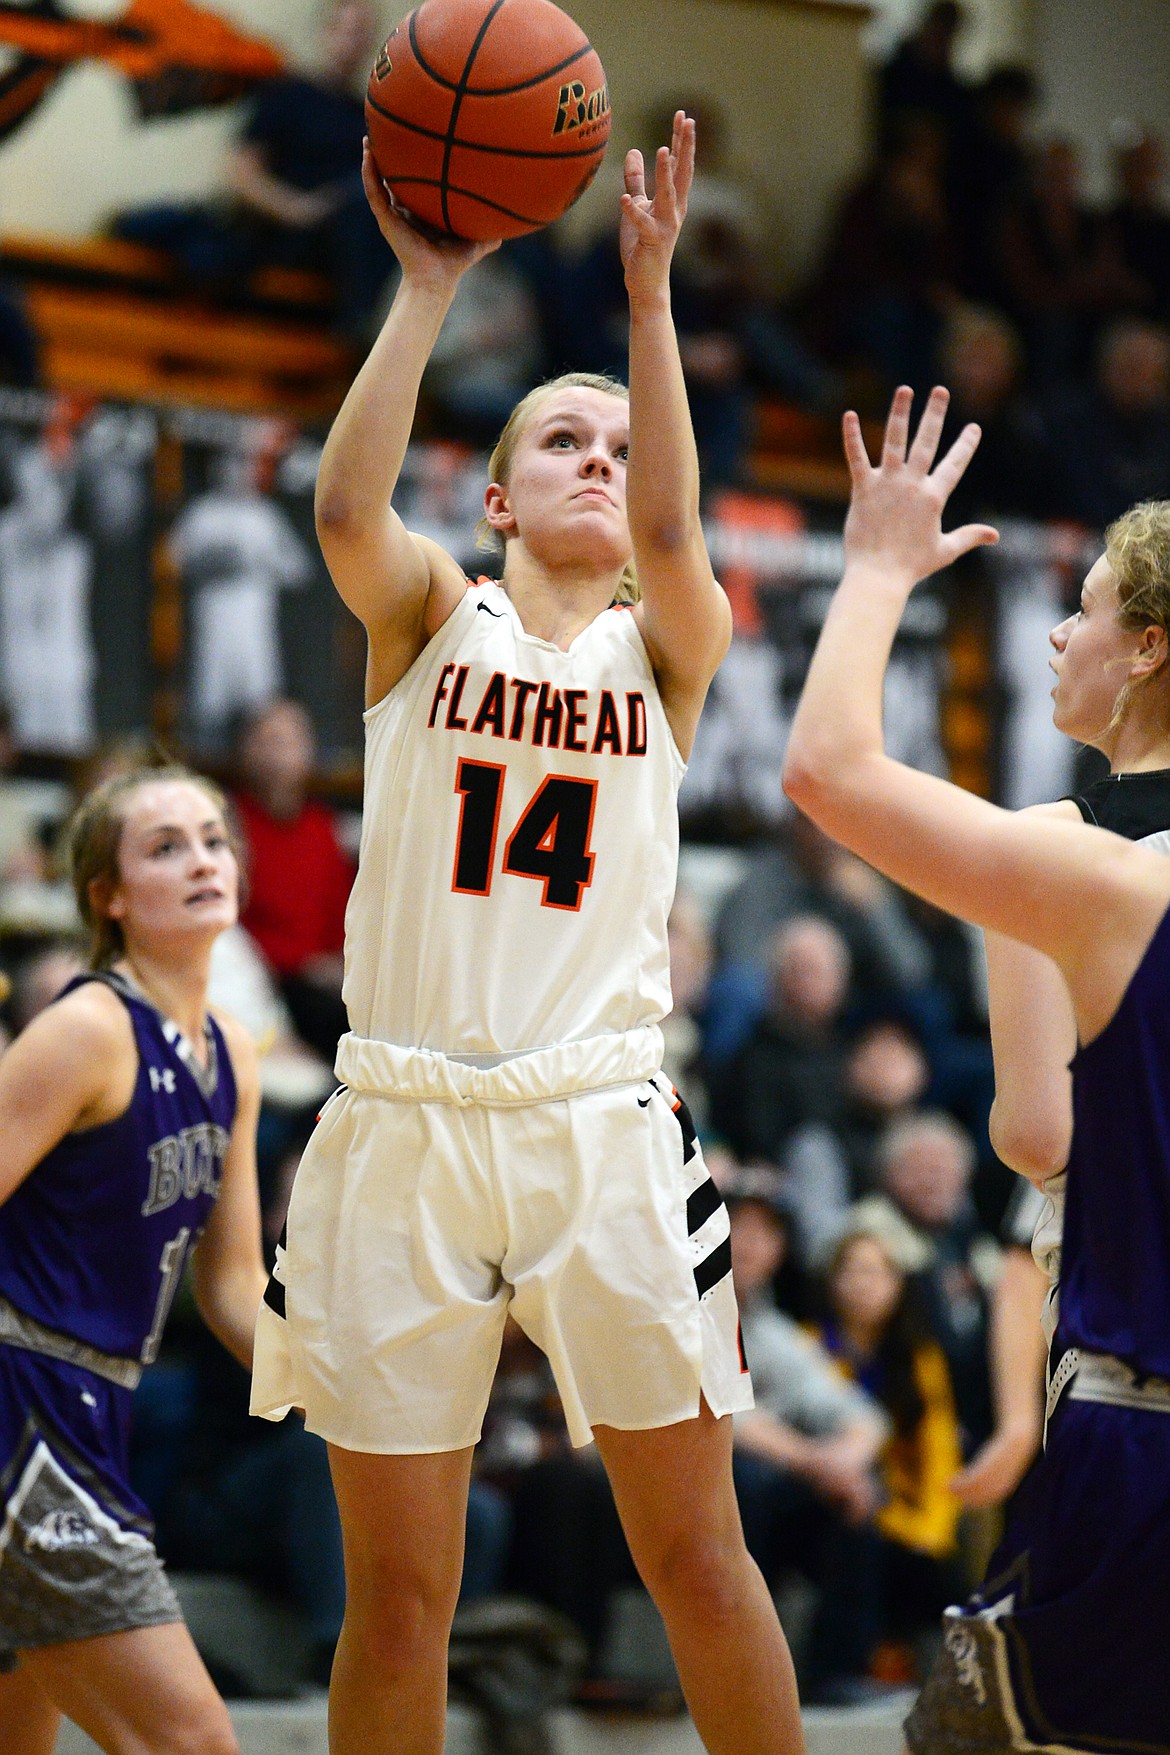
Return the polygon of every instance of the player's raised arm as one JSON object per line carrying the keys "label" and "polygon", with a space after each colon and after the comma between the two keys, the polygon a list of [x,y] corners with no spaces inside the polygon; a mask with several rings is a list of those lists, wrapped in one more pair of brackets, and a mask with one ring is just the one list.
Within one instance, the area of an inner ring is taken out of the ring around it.
{"label": "player's raised arm", "polygon": [[343,600],[365,625],[370,636],[369,699],[377,700],[398,680],[451,609],[464,584],[460,569],[437,545],[407,533],[390,504],[411,434],[421,377],[463,273],[493,248],[494,244],[432,243],[409,225],[393,205],[365,147],[363,177],[371,208],[401,267],[401,280],[391,310],[333,425],[323,452],[316,493],[316,529],[332,578]]}
{"label": "player's raised arm", "polygon": [[904,388],[895,395],[878,465],[870,464],[855,414],[845,416],[845,441],[853,488],[845,530],[846,567],[820,636],[788,744],[783,784],[795,803],[824,830],[877,868],[951,913],[1040,949],[1057,961],[1070,985],[1082,1038],[1092,1036],[1111,1015],[1165,903],[1157,858],[1097,829],[1009,813],[946,782],[898,763],[883,752],[882,686],[897,626],[913,585],[997,534],[981,523],[943,533],[944,507],[978,444],[978,428],[969,425],[936,465],[948,393],[935,389],[911,443],[911,392]]}
{"label": "player's raised arm", "polygon": [[627,481],[627,512],[642,600],[638,614],[668,718],[683,754],[688,754],[707,687],[727,648],[732,625],[728,603],[712,572],[699,515],[699,467],[670,302],[669,266],[685,214],[694,169],[695,123],[680,111],[675,116],[671,146],[657,151],[652,197],[647,191],[642,155],[634,150],[627,154],[621,224],[621,249],[630,309],[630,454]]}

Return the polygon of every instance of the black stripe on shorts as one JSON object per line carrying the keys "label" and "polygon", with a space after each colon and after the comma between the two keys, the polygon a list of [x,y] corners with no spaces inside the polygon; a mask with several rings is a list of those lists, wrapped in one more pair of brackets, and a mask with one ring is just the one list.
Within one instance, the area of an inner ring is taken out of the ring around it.
{"label": "black stripe on shorts", "polygon": [[730,1239],[726,1239],[711,1251],[709,1255],[694,1269],[694,1276],[699,1297],[701,1298],[731,1272],[732,1263]]}
{"label": "black stripe on shorts", "polygon": [[709,1177],[688,1197],[686,1210],[688,1234],[692,1236],[717,1212],[724,1203],[714,1181]]}

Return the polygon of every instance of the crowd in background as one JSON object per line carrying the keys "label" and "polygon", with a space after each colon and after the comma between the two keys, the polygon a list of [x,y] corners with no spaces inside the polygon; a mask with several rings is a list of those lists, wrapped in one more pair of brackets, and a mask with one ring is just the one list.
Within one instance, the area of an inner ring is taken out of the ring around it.
{"label": "crowd in background", "polygon": [[[992,1077],[981,949],[977,940],[790,817],[767,842],[739,852],[731,885],[681,887],[670,922],[675,1011],[667,1026],[668,1071],[683,1093],[732,1216],[732,1260],[758,1408],[737,1420],[736,1479],[749,1545],[776,1593],[808,1604],[797,1649],[809,1698],[850,1699],[917,1674],[940,1610],[975,1572],[980,1543],[952,1482],[993,1427],[986,1327],[1010,1180],[987,1140]],[[708,485],[745,482],[761,397],[830,415],[850,401],[875,412],[896,383],[950,385],[954,421],[979,420],[984,443],[955,500],[956,520],[988,512],[1075,521],[1094,529],[1170,480],[1170,233],[1163,143],[1139,129],[1115,142],[1110,201],[1088,205],[1076,148],[1032,131],[1040,94],[1026,69],[1005,66],[970,86],[952,71],[961,9],[942,0],[877,75],[872,163],[827,221],[823,259],[806,286],[782,301],[771,292],[755,215],[725,151],[718,115],[700,104],[702,168],[676,265],[675,312]],[[212,995],[248,1021],[266,1048],[260,1154],[268,1245],[274,1249],[299,1152],[331,1077],[341,1006],[343,916],[355,855],[354,825],[314,796],[314,728],[303,706],[278,698],[241,726],[229,779],[249,869],[243,922],[218,951]],[[247,1420],[243,1371],[183,1323],[140,1393],[136,1470],[170,1562],[246,1574],[297,1603],[312,1637],[311,1677],[326,1677],[343,1610],[342,1557],[323,1446],[292,1416],[280,1427]],[[337,326],[360,347],[385,296],[355,178],[362,117],[348,86],[368,52],[366,8],[337,6],[320,78],[282,81],[256,99],[233,162],[230,220],[182,209],[123,217],[121,233],[171,247],[202,286],[226,293],[244,271],[263,259],[314,265],[337,280]],[[475,1468],[463,1600],[513,1592],[568,1615],[587,1642],[589,1680],[602,1684],[614,1592],[635,1579],[603,1473],[593,1453],[572,1451],[547,1364],[519,1331],[510,1329]],[[430,432],[485,444],[530,384],[563,367],[625,371],[624,298],[615,232],[568,252],[554,230],[511,242],[465,281],[425,382]],[[0,781],[0,881],[9,897],[0,959],[12,983],[3,1023],[14,1034],[59,990],[79,958],[49,833],[12,780]],[[297,126],[314,86],[313,129]]]}

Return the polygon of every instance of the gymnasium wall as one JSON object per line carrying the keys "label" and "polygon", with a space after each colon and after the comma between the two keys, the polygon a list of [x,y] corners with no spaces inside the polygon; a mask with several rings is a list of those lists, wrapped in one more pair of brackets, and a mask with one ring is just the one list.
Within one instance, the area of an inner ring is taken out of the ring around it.
{"label": "gymnasium wall", "polygon": [[[646,112],[676,95],[700,91],[719,93],[727,111],[732,159],[758,185],[774,246],[774,271],[781,284],[794,278],[814,255],[827,203],[863,158],[866,135],[868,68],[862,39],[888,12],[901,19],[915,0],[885,0],[875,8],[833,0],[571,0],[572,10],[600,48],[609,73],[615,106],[615,141],[601,181],[571,219],[582,230],[610,209],[624,150],[636,138]],[[104,66],[86,63],[69,72],[16,138],[0,149],[0,230],[85,234],[116,209],[152,200],[198,198],[214,192],[237,112],[231,109],[142,124],[136,117],[125,80]],[[320,0],[206,0],[228,20],[282,46],[294,60],[310,57]],[[972,0],[972,48],[984,56],[1009,52],[1018,41],[1030,0]],[[107,19],[119,17],[126,0],[70,0],[69,11]],[[377,11],[386,30],[406,11],[405,0],[380,0]]]}
{"label": "gymnasium wall", "polygon": [[1091,189],[1100,194],[1107,177],[1110,127],[1118,121],[1150,126],[1170,140],[1170,0],[1111,0],[1107,6],[1094,0],[1035,0],[1034,42],[1045,93],[1041,123],[1044,129],[1068,134],[1082,146]]}

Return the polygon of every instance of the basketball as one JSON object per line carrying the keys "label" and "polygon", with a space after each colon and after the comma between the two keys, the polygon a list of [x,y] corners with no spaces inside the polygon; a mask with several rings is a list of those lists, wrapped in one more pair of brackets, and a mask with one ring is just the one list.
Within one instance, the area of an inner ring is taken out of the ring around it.
{"label": "basketball", "polygon": [[474,240],[505,238],[532,231],[557,219],[587,189],[603,158],[610,127],[609,95],[602,63],[579,26],[551,0],[423,0],[391,33],[370,74],[366,102],[367,127],[374,163],[398,202],[417,220],[443,234]]}

